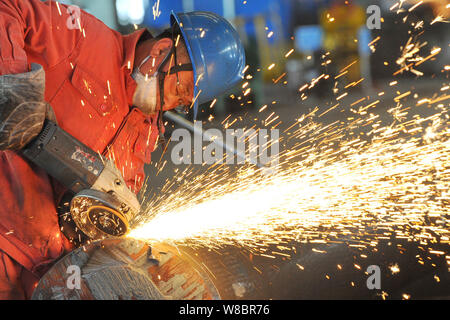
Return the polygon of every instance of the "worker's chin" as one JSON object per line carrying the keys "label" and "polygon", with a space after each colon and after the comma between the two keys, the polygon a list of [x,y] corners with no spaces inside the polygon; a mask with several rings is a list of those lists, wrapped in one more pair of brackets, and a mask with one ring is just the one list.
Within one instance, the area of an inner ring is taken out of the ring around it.
{"label": "worker's chin", "polygon": [[145,99],[134,99],[134,103],[133,104],[143,113],[148,116],[154,115],[157,114],[157,108],[155,104],[151,101],[145,101]]}

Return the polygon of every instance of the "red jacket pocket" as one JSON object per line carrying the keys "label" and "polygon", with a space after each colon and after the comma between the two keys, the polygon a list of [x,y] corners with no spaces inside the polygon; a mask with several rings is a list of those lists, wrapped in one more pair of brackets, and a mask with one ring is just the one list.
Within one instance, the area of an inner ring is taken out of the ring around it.
{"label": "red jacket pocket", "polygon": [[76,66],[71,81],[74,87],[84,96],[87,101],[96,111],[99,115],[104,116],[108,116],[112,114],[118,110],[110,91],[111,85],[107,80],[104,84],[89,73],[79,66]]}

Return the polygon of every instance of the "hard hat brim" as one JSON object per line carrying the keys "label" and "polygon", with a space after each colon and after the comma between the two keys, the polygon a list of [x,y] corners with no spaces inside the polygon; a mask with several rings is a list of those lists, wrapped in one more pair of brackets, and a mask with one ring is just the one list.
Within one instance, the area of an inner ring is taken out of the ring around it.
{"label": "hard hat brim", "polygon": [[[186,47],[193,67],[194,81],[194,91],[193,96],[194,100],[198,95],[199,89],[197,85],[196,86],[197,80],[197,67],[194,58],[191,45],[187,40],[188,39],[183,27],[183,25],[178,15],[172,10],[171,13],[171,25],[173,26],[174,22],[178,25],[182,36]],[[198,99],[196,99],[192,107],[194,111],[194,119],[198,118],[197,117],[198,109]]]}

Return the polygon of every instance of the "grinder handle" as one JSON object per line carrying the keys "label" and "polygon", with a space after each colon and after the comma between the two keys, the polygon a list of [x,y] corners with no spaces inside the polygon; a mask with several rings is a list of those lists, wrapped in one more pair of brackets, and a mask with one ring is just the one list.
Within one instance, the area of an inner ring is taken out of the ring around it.
{"label": "grinder handle", "polygon": [[67,188],[77,193],[84,189],[88,189],[93,185],[104,168],[103,160],[100,155],[96,153],[88,147],[80,142],[62,129],[56,124],[50,120],[46,120],[42,131],[37,137],[22,150],[23,156],[30,161],[44,170],[51,176],[60,182]]}

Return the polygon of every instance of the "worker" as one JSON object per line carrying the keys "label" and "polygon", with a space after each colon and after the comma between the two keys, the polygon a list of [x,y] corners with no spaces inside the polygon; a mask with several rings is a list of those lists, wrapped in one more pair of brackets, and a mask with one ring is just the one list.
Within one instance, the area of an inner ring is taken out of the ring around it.
{"label": "worker", "polygon": [[150,163],[151,155],[164,128],[161,116],[162,112],[182,106],[192,107],[196,115],[199,103],[204,103],[234,86],[241,79],[245,64],[244,50],[235,30],[226,20],[210,12],[171,13],[171,28],[154,38],[145,28],[124,36],[106,26],[93,16],[82,10],[77,18],[71,8],[53,1],[27,0],[1,0],[0,5],[0,247],[0,299],[28,299],[39,279],[59,257],[73,248],[59,228],[56,208],[65,190],[45,172],[25,160],[19,151],[39,133],[46,118],[56,121],[61,128],[95,151],[113,160],[122,173],[128,187],[137,193],[145,182],[144,165]]}

